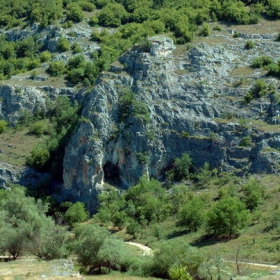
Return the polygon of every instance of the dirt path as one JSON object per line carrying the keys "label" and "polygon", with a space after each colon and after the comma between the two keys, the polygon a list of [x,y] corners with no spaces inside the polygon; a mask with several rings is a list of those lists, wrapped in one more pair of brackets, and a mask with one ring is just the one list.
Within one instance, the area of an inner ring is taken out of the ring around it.
{"label": "dirt path", "polygon": [[[246,265],[255,266],[264,267],[274,269],[278,269],[279,267],[278,265],[266,264],[259,263],[249,262],[245,262],[239,261],[238,264],[242,265]],[[236,261],[225,260],[227,261],[225,262],[230,262],[235,263]]]}
{"label": "dirt path", "polygon": [[152,256],[153,254],[153,250],[149,247],[139,243],[133,242],[126,242],[127,244],[140,248],[143,252],[143,256]]}

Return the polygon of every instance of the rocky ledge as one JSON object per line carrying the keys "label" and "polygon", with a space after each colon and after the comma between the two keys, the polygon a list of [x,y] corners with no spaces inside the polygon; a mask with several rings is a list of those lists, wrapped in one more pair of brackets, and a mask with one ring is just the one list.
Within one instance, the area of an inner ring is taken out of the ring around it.
{"label": "rocky ledge", "polygon": [[[87,202],[90,206],[95,207],[97,192],[103,188],[104,182],[108,181],[121,187],[126,188],[136,183],[141,176],[146,175],[151,177],[160,178],[166,168],[172,164],[173,160],[185,153],[190,154],[196,167],[200,167],[206,162],[220,170],[233,170],[240,174],[278,172],[280,157],[280,130],[278,125],[280,108],[278,100],[279,88],[279,80],[267,76],[259,69],[251,69],[250,65],[255,57],[266,55],[276,58],[280,56],[280,44],[271,37],[256,36],[253,50],[244,49],[247,38],[233,38],[230,34],[211,35],[203,42],[194,44],[189,48],[183,47],[176,49],[171,39],[166,37],[153,37],[143,44],[136,46],[120,57],[118,62],[113,64],[111,71],[102,73],[97,85],[87,97],[83,113],[83,121],[73,136],[67,148],[64,163],[64,186],[74,195]],[[258,78],[263,78],[273,91],[261,98],[257,98],[247,104],[244,97]]]}

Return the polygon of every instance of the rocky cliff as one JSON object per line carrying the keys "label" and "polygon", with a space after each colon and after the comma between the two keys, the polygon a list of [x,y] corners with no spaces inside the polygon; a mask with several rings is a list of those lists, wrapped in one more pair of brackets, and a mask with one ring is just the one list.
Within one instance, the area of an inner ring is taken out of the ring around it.
{"label": "rocky cliff", "polygon": [[[190,154],[196,167],[200,167],[206,162],[221,170],[235,170],[241,175],[249,172],[258,173],[266,172],[270,173],[278,171],[280,158],[280,132],[278,123],[280,109],[278,100],[279,88],[279,80],[265,76],[265,72],[259,69],[252,69],[250,65],[255,57],[269,54],[276,62],[280,54],[280,43],[275,41],[275,35],[246,35],[236,38],[229,34],[216,34],[189,47],[184,46],[176,49],[171,39],[164,37],[153,37],[143,44],[135,47],[120,57],[119,61],[113,64],[110,71],[102,74],[95,89],[88,95],[83,112],[83,121],[73,136],[67,148],[64,163],[64,186],[77,196],[88,202],[92,207],[96,200],[96,192],[101,189],[106,180],[125,188],[135,184],[142,175],[159,178],[165,168],[169,167],[174,159],[186,152]],[[246,104],[244,97],[258,78],[265,78],[267,86],[267,94]],[[244,46],[248,39],[254,40],[254,48],[248,51]]]}

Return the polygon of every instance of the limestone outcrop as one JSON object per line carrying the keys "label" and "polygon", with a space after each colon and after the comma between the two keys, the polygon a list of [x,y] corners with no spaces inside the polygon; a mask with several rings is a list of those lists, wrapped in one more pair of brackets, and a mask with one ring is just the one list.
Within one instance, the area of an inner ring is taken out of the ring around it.
{"label": "limestone outcrop", "polygon": [[[280,44],[270,37],[258,37],[254,42],[254,50],[246,50],[244,46],[247,39],[222,35],[213,35],[208,41],[193,45],[190,49],[176,49],[171,39],[164,37],[153,37],[143,45],[136,46],[120,57],[118,63],[113,64],[111,70],[102,74],[96,86],[87,97],[82,115],[84,119],[73,136],[67,148],[64,163],[64,187],[93,207],[96,201],[96,193],[103,188],[104,182],[108,181],[121,187],[126,188],[136,183],[142,175],[159,178],[167,167],[171,165],[174,159],[186,152],[190,154],[196,167],[201,167],[205,162],[221,170],[233,170],[241,175],[250,172],[278,172],[280,156],[279,147],[280,132],[278,126],[280,108],[277,97],[279,93],[279,80],[267,76],[259,69],[251,69],[250,65],[255,57],[267,54],[276,59],[280,54]],[[267,84],[267,94],[246,104],[244,97],[258,78],[264,78]]]}

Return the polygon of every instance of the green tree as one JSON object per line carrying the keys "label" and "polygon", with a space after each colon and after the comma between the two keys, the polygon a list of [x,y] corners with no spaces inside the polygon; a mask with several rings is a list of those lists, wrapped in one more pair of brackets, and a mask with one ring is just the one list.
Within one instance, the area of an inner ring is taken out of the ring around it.
{"label": "green tree", "polygon": [[[48,206],[43,204],[40,200],[35,201],[35,199],[30,197],[26,197],[23,188],[13,187],[11,191],[6,191],[5,198],[0,200],[0,233],[1,237],[0,246],[0,251],[8,253],[15,259],[19,257],[24,251],[28,251],[40,257],[46,257],[50,259],[63,256],[61,254],[53,253],[58,250],[58,246],[62,247],[65,237],[66,232],[61,229],[60,234],[60,242],[54,242],[57,236],[55,231],[59,230],[57,229],[52,219],[45,215],[48,209]],[[36,252],[45,252],[40,254]]]}
{"label": "green tree", "polygon": [[83,20],[84,16],[80,6],[76,3],[71,3],[67,5],[66,15],[66,19],[69,21],[77,22],[81,22]]}
{"label": "green tree", "polygon": [[179,219],[177,223],[178,226],[181,226],[186,228],[190,231],[196,232],[194,231],[196,231],[201,227],[204,222],[206,217],[205,212],[205,204],[200,198],[196,197],[195,197],[194,198],[190,200],[182,206],[182,208],[179,214]]}
{"label": "green tree", "polygon": [[98,16],[98,20],[101,25],[109,27],[117,27],[119,26],[126,21],[127,15],[127,13],[123,6],[120,4],[116,3],[114,4],[109,4],[105,6],[99,14]]}
{"label": "green tree", "polygon": [[61,61],[55,61],[50,63],[48,68],[47,71],[51,76],[58,76],[62,75],[65,70],[65,66],[63,62]]}
{"label": "green tree", "polygon": [[231,236],[237,233],[239,229],[243,228],[247,225],[249,218],[249,214],[246,208],[245,204],[235,197],[224,197],[215,205],[208,215],[207,225],[208,231],[212,233],[216,236],[227,235]]}
{"label": "green tree", "polygon": [[69,207],[65,214],[65,218],[68,223],[72,226],[76,223],[84,222],[88,218],[88,214],[85,207],[84,203],[80,202],[77,202],[75,203]]}
{"label": "green tree", "polygon": [[92,272],[97,269],[100,273],[103,266],[109,269],[120,270],[125,258],[126,253],[127,254],[125,245],[122,241],[111,238],[109,233],[106,229],[99,226],[95,224],[89,224],[84,226],[81,226],[75,229],[76,240],[74,244],[74,250],[77,255],[79,263],[85,267],[89,267],[89,272]]}
{"label": "green tree", "polygon": [[164,220],[168,215],[170,211],[171,206],[168,202],[168,198],[165,191],[157,180],[153,179],[149,180],[146,176],[140,178],[139,183],[128,190],[125,196],[126,201],[130,201],[130,203],[134,205],[135,209],[134,216],[130,218],[136,219],[139,223],[143,223],[159,222]]}
{"label": "green tree", "polygon": [[[179,242],[170,241],[166,241],[161,243],[160,247],[154,253],[154,260],[152,269],[152,273],[155,277],[166,278],[168,279],[170,271],[175,267],[184,267],[186,272],[194,278],[199,280],[199,268],[203,265],[204,257],[198,250],[185,243]],[[175,271],[174,274],[175,277]]]}
{"label": "green tree", "polygon": [[242,199],[245,204],[247,209],[251,210],[251,211],[255,209],[260,205],[262,204],[264,195],[264,189],[262,185],[254,178],[250,178],[247,184],[245,184],[242,186],[242,190],[244,195]]}
{"label": "green tree", "polygon": [[179,181],[183,179],[189,179],[190,177],[190,171],[192,164],[192,160],[189,154],[188,153],[184,153],[181,158],[176,158],[174,162],[174,166],[170,173],[168,174],[172,177],[170,178],[173,179],[177,181]]}

